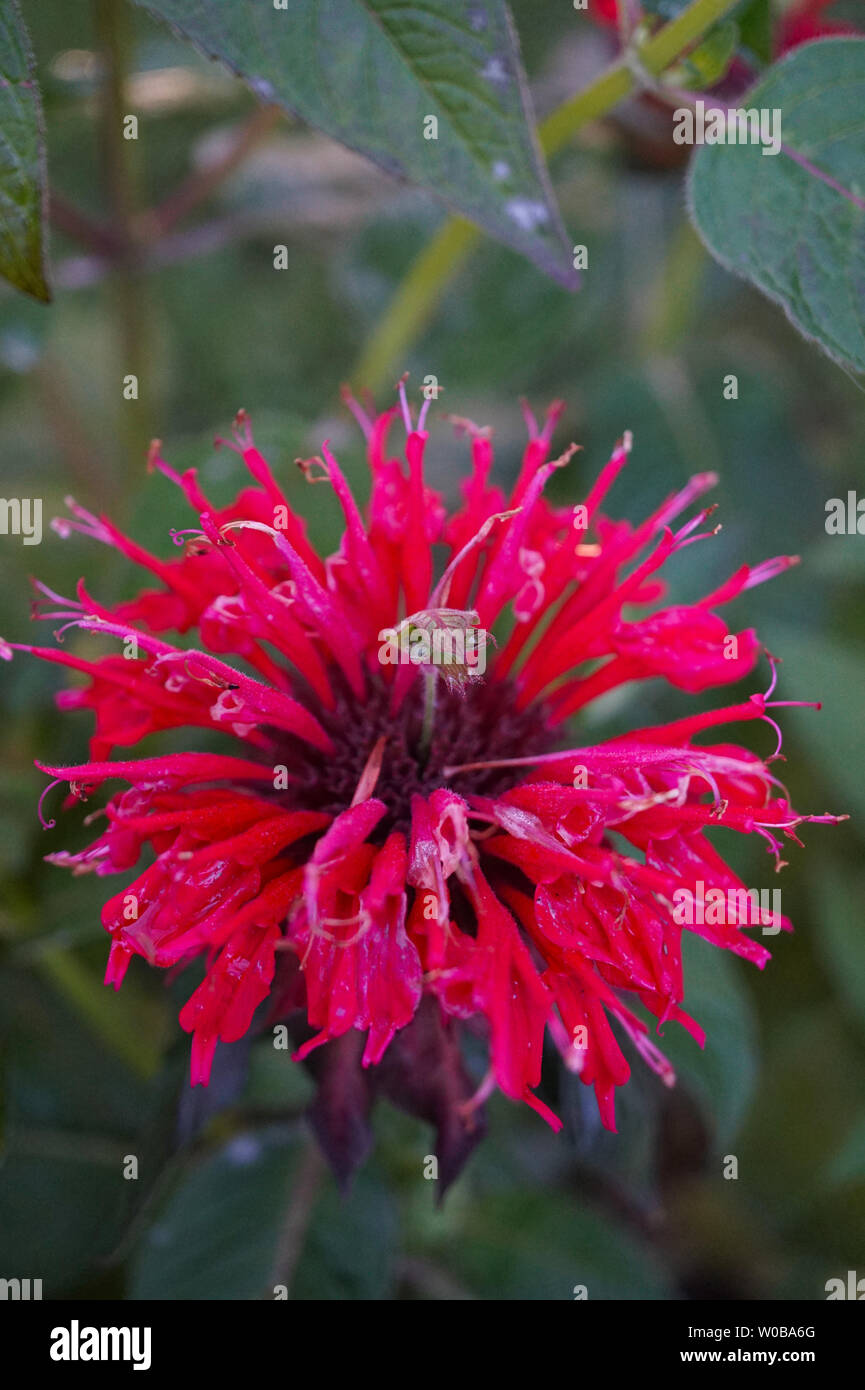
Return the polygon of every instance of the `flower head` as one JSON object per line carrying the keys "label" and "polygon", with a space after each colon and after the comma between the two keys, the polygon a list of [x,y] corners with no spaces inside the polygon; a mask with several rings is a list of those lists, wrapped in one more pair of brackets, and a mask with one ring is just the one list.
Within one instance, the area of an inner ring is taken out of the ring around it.
{"label": "flower head", "polygon": [[[401,406],[374,417],[346,398],[366,436],[372,495],[364,517],[329,446],[303,471],[333,487],[346,523],[338,552],[322,559],[255,443],[247,415],[237,415],[233,444],[254,480],[227,509],[212,506],[193,471],[177,474],[154,443],[150,463],[182,490],[199,523],[174,535],[184,553],[164,561],[74,502],[58,533],[79,532],[118,549],[157,581],[134,599],[107,609],[80,584],[74,601],[40,587],[37,616],[64,622],[59,647],[23,648],[85,675],[85,683],[58,696],[61,709],[90,708],[95,719],[89,762],[42,770],[70,787],[68,806],[110,785],[102,832],[85,851],[47,856],[76,873],[125,876],[101,914],[111,941],[106,981],[118,988],[134,955],[168,971],[200,958],[205,972],[179,1015],[192,1040],[192,1083],[207,1084],[216,1047],[261,1026],[283,1025],[320,1082],[313,1120],[337,1171],[346,1175],[368,1148],[367,1112],[377,1091],[436,1125],[443,1179],[453,1177],[482,1130],[482,1101],[496,1087],[561,1126],[540,1089],[546,1039],[596,1095],[603,1124],[614,1129],[614,1091],[627,1081],[634,1052],[669,1084],[673,1071],[649,1033],[672,1021],[703,1042],[700,1026],[683,1008],[682,928],[763,967],[769,956],[742,904],[743,886],[711,842],[715,828],[762,836],[775,860],[803,820],[835,820],[795,813],[767,758],[720,738],[724,727],[771,720],[771,692],[589,745],[565,734],[569,719],[615,687],[661,678],[686,693],[740,680],[761,654],[754,631],[731,632],[717,610],[795,562],[789,556],[742,568],[696,604],[663,606],[665,561],[717,531],[700,500],[716,480],[700,473],[638,526],[608,518],[601,508],[632,447],[626,434],[580,505],[562,508],[544,498],[545,485],[575,450],[550,458],[559,402],[540,427],[526,407],[529,440],[510,496],[492,484],[490,431],[457,422],[470,441],[472,467],[453,512],[424,481],[425,409],[416,425],[401,386]],[[454,639],[484,633],[482,677],[458,651],[436,662],[435,633]],[[676,907],[710,888],[739,902],[731,913],[688,920]],[[62,646],[67,626],[123,648],[89,660]],[[466,1029],[487,1041],[488,1072],[472,1079],[459,1046]],[[183,729],[187,750],[128,756],[148,735]],[[388,445],[401,413],[406,435],[404,464]],[[419,633],[427,642],[422,659],[399,657]],[[382,660],[383,631],[397,635],[396,659]]]}

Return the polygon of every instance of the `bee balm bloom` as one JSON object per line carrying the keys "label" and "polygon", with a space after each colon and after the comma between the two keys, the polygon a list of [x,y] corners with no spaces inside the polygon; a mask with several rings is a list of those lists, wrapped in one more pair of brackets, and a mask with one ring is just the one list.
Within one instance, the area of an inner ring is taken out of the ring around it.
{"label": "bee balm bloom", "polygon": [[[793,563],[789,556],[742,568],[697,604],[664,606],[664,562],[712,532],[700,501],[715,479],[699,474],[638,526],[607,518],[601,507],[631,448],[626,435],[578,507],[556,507],[543,497],[547,481],[574,453],[549,458],[558,403],[540,429],[527,409],[529,438],[519,476],[509,496],[492,483],[490,432],[459,421],[472,453],[460,505],[450,513],[424,480],[425,408],[415,424],[401,388],[401,405],[373,419],[347,398],[366,435],[372,494],[364,517],[331,450],[300,466],[331,485],[346,519],[339,551],[319,557],[239,414],[233,441],[253,480],[225,510],[212,506],[192,470],[178,476],[154,445],[150,463],[178,487],[199,521],[176,537],[185,553],[168,561],[147,553],[112,524],[70,502],[72,518],[54,525],[115,547],[156,581],[132,600],[107,609],[80,584],[74,602],[41,587],[40,616],[101,637],[112,651],[93,661],[54,647],[24,649],[83,674],[85,683],[58,696],[61,709],[91,709],[96,722],[88,762],[42,770],[69,786],[72,804],[110,785],[103,832],[86,850],[47,856],[72,870],[124,879],[102,912],[111,943],[106,980],[118,988],[134,954],[167,971],[201,958],[205,973],[179,1015],[192,1040],[192,1083],[207,1084],[216,1044],[283,1021],[320,1082],[313,1117],[324,1148],[344,1176],[368,1149],[367,1113],[377,1091],[437,1126],[442,1179],[450,1180],[482,1131],[482,1101],[496,1087],[561,1127],[540,1089],[546,1038],[596,1096],[603,1124],[614,1129],[614,1098],[636,1054],[670,1084],[673,1072],[650,1034],[669,1022],[704,1037],[686,1010],[680,935],[688,929],[762,967],[770,954],[734,910],[722,921],[674,910],[685,897],[716,888],[740,904],[742,885],[711,842],[716,827],[761,836],[775,858],[803,821],[835,818],[797,815],[763,757],[727,740],[726,727],[771,720],[772,700],[762,694],[587,746],[565,733],[568,721],[592,700],[620,686],[659,678],[690,694],[737,681],[753,669],[760,650],[753,630],[732,633],[717,610]],[[440,627],[483,635],[484,675],[460,658],[435,667],[435,646],[425,642],[422,660],[382,661],[380,633],[430,634]],[[466,1029],[487,1040],[488,1073],[470,1078],[459,1044]],[[142,741],[165,730],[184,730],[184,751],[132,753]],[[402,418],[405,462],[388,446]]]}

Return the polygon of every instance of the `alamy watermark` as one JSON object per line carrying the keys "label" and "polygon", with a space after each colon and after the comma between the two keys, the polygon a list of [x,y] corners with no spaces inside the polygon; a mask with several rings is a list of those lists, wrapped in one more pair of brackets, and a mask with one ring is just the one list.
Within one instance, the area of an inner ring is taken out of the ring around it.
{"label": "alamy watermark", "polygon": [[42,1278],[19,1278],[0,1278],[0,1301],[40,1301],[42,1297]]}
{"label": "alamy watermark", "polygon": [[848,490],[846,498],[829,498],[825,504],[826,517],[825,530],[828,535],[865,535],[865,498],[860,499],[854,490]]}
{"label": "alamy watermark", "polygon": [[781,122],[782,113],[780,108],[727,108],[708,105],[698,98],[693,107],[676,108],[673,113],[673,139],[676,144],[697,145],[762,145],[762,155],[778,155],[782,146]]}
{"label": "alamy watermark", "polygon": [[69,1326],[56,1326],[51,1333],[50,1358],[55,1361],[124,1361],[132,1363],[133,1370],[149,1370],[152,1357],[152,1329],[148,1327],[111,1327],[82,1325],[74,1318]]}
{"label": "alamy watermark", "polygon": [[783,926],[780,890],[759,890],[755,889],[707,887],[701,879],[695,883],[696,892],[685,888],[676,889],[673,894],[673,920],[679,925],[720,925],[761,926],[764,935],[776,935]]}
{"label": "alamy watermark", "polygon": [[21,536],[24,545],[40,545],[42,538],[42,498],[0,498],[0,535],[14,535]]}

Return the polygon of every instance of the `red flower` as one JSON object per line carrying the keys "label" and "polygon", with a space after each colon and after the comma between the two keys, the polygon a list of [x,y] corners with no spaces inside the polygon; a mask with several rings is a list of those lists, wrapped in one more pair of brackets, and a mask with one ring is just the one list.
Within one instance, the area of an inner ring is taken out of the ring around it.
{"label": "red flower", "polygon": [[589,13],[592,18],[605,27],[617,27],[618,21],[618,9],[617,0],[590,0],[589,7]]}
{"label": "red flower", "polygon": [[[774,50],[777,57],[802,43],[824,36],[851,34],[859,32],[852,24],[824,17],[825,12],[835,4],[837,0],[797,0],[776,19]],[[602,27],[616,28],[618,24],[617,0],[590,0],[589,9],[590,17]]]}
{"label": "red flower", "polygon": [[825,36],[851,34],[858,32],[854,25],[824,17],[824,12],[834,6],[835,0],[798,0],[784,12],[779,21],[776,43],[776,52],[781,54],[803,43]]}
{"label": "red flower", "polygon": [[[623,684],[661,677],[687,693],[737,681],[753,669],[760,650],[752,630],[732,634],[716,610],[795,562],[787,556],[742,569],[695,605],[663,607],[662,566],[671,555],[705,538],[710,507],[680,521],[716,480],[699,474],[637,527],[605,517],[600,508],[631,450],[625,435],[579,508],[557,508],[541,494],[574,450],[547,461],[558,402],[540,430],[526,408],[530,440],[511,496],[490,484],[490,433],[461,420],[473,457],[461,505],[450,515],[423,479],[426,404],[415,426],[401,388],[407,471],[387,447],[398,408],[372,419],[347,398],[366,435],[373,489],[365,521],[330,450],[301,465],[310,481],[330,483],[346,518],[339,552],[320,559],[254,442],[247,417],[237,416],[234,445],[255,481],[224,511],[211,506],[192,470],[178,476],[154,445],[151,464],[178,485],[200,519],[200,529],[177,534],[185,554],[163,562],[75,503],[59,534],[77,531],[115,547],[156,576],[157,586],[110,610],[80,586],[74,602],[40,586],[39,615],[123,643],[123,653],[91,661],[56,648],[23,648],[87,675],[87,684],[59,695],[61,708],[92,708],[96,725],[88,763],[42,769],[70,786],[73,804],[113,780],[126,784],[107,801],[105,830],[86,851],[47,856],[77,873],[127,874],[147,847],[149,865],[105,904],[103,922],[112,940],[106,979],[118,988],[133,954],[167,970],[203,957],[204,975],[179,1016],[192,1038],[192,1082],[207,1084],[216,1043],[241,1039],[267,999],[266,1023],[283,1021],[321,1082],[315,1122],[335,1165],[345,1174],[368,1147],[366,1114],[376,1089],[437,1125],[443,1178],[452,1177],[481,1131],[480,1102],[495,1086],[560,1125],[539,1091],[546,1034],[596,1096],[604,1125],[614,1129],[614,1092],[629,1079],[629,1044],[670,1084],[673,1072],[649,1035],[646,1016],[704,1035],[685,1011],[677,902],[702,888],[743,889],[710,841],[716,827],[762,836],[774,856],[803,820],[835,820],[796,814],[763,758],[733,743],[696,741],[727,725],[771,718],[764,694],[590,745],[566,746],[565,721],[594,698]],[[443,632],[462,639],[496,628],[499,642],[438,664],[434,647],[407,663],[382,664],[386,631],[405,647]],[[241,752],[191,751],[116,758],[151,733],[180,728],[221,735]],[[693,926],[710,941],[763,967],[770,954],[734,912],[724,923]],[[488,1038],[489,1072],[471,1083],[458,1046],[463,1028]],[[198,632],[198,646],[178,647],[158,634]],[[445,549],[442,577],[434,582],[434,545]]]}

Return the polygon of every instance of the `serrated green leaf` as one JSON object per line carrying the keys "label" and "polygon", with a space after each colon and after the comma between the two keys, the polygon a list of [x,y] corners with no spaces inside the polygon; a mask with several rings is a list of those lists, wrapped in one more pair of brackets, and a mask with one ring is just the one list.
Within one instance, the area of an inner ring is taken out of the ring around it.
{"label": "serrated green leaf", "polygon": [[801,334],[818,343],[832,359],[851,371],[865,370],[865,38],[831,38],[799,47],[770,69],[760,83],[738,100],[738,109],[781,110],[781,151],[767,156],[759,144],[702,145],[693,159],[689,179],[689,199],[694,223],[712,254],[727,268],[751,282],[782,307]]}
{"label": "serrated green leaf", "polygon": [[213,0],[137,0],[209,55],[222,61],[266,101],[278,104],[380,165],[386,172],[422,186],[566,285],[576,284],[569,250],[537,144],[515,31],[504,0],[474,5],[447,0],[412,7],[393,0],[288,0],[287,9],[276,9],[270,0],[233,0],[229,6]]}
{"label": "serrated green leaf", "polygon": [[43,211],[45,196],[41,104],[27,32],[16,0],[8,0],[0,9],[0,273],[16,287],[42,301],[50,301],[51,297],[45,274],[43,232]]}

